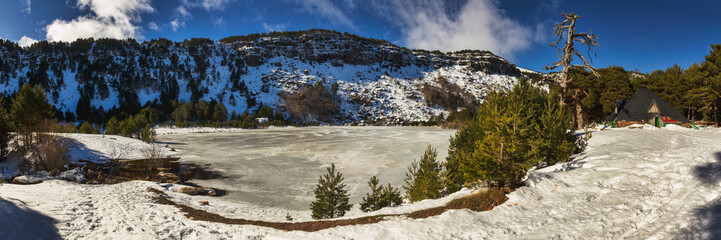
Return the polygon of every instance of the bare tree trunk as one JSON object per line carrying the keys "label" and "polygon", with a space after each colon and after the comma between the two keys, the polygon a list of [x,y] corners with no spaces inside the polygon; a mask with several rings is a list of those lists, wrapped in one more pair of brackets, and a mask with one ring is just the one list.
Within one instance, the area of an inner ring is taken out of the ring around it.
{"label": "bare tree trunk", "polygon": [[577,129],[583,129],[584,125],[583,115],[583,111],[581,106],[577,101],[575,105],[576,114],[577,122],[576,120],[577,125]]}
{"label": "bare tree trunk", "polygon": [[715,100],[713,103],[713,121],[715,126],[718,127],[718,105],[716,104],[718,101],[719,100]]}
{"label": "bare tree trunk", "polygon": [[[592,33],[576,33],[575,28],[576,20],[580,17],[574,13],[567,14],[563,12],[564,21],[554,26],[554,34],[559,38],[549,46],[556,48],[559,59],[558,61],[544,67],[547,70],[555,69],[558,67],[562,67],[561,76],[553,80],[559,84],[560,90],[560,96],[559,103],[560,107],[565,109],[566,105],[565,99],[567,92],[568,83],[574,80],[569,76],[569,72],[572,67],[580,67],[590,70],[596,77],[600,76],[595,69],[590,64],[583,55],[574,48],[574,44],[576,41],[583,45],[587,45],[589,52],[593,52],[595,55],[595,47],[599,46],[598,41],[598,37]],[[572,62],[574,56],[577,56],[583,63],[583,65],[574,65]],[[559,44],[564,40],[564,32],[566,33],[565,38],[565,45],[561,48],[559,48]]]}

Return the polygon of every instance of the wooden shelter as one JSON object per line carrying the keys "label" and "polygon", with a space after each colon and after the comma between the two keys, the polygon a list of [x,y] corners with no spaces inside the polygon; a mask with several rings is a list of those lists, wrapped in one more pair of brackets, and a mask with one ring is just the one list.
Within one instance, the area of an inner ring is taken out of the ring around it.
{"label": "wooden shelter", "polygon": [[658,127],[664,127],[668,124],[674,124],[699,129],[693,123],[675,109],[668,103],[659,97],[646,87],[642,87],[628,101],[617,101],[615,112],[607,117],[604,121],[605,124],[612,125],[612,127],[623,127],[635,124],[649,124]]}

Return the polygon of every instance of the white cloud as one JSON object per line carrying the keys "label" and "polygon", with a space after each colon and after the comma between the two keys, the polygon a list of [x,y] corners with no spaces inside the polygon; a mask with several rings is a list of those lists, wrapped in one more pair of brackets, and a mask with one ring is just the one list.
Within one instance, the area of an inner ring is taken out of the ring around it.
{"label": "white cloud", "polygon": [[57,19],[46,27],[46,38],[50,41],[72,41],[79,38],[114,38],[118,39],[133,38],[142,38],[139,27],[134,24],[141,22],[140,13],[145,12],[152,12],[155,10],[150,5],[150,0],[78,0],[76,6],[82,10],[89,9],[92,13],[86,16],[81,16],[75,19],[68,21]]}
{"label": "white cloud", "polygon": [[22,47],[28,47],[32,45],[33,44],[38,42],[37,40],[26,36],[24,36],[18,41],[18,45]]}
{"label": "white cloud", "polygon": [[225,9],[229,3],[235,2],[237,0],[180,0],[181,6],[187,10],[194,8],[198,8],[200,7],[204,8],[207,12],[214,11],[221,11]]}
{"label": "white cloud", "polygon": [[223,18],[221,17],[218,18],[213,21],[214,26],[217,28],[224,28],[226,23],[225,22]]}
{"label": "white cloud", "polygon": [[176,7],[176,11],[181,17],[186,18],[192,17],[192,16],[184,5],[183,5]]}
{"label": "white cloud", "polygon": [[153,30],[158,31],[160,29],[158,25],[154,22],[150,22],[148,25],[149,28]]}
{"label": "white cloud", "polygon": [[204,0],[202,1],[202,5],[207,11],[216,10],[224,10],[225,5],[235,0]]}
{"label": "white cloud", "polygon": [[535,39],[533,30],[506,16],[498,7],[496,1],[490,0],[470,0],[465,3],[453,6],[448,2],[440,0],[401,0],[383,1],[375,0],[372,5],[381,15],[398,24],[404,36],[404,41],[409,47],[433,50],[450,51],[469,49],[489,50],[502,56],[512,57],[514,53],[528,48]]}
{"label": "white cloud", "polygon": [[26,8],[21,10],[21,12],[28,14],[32,13],[31,12],[31,0],[24,0],[24,2],[26,6]]}
{"label": "white cloud", "polygon": [[334,25],[346,25],[355,28],[355,26],[345,13],[335,4],[329,0],[295,0],[295,2],[301,5],[305,11],[311,14],[317,14],[323,17],[330,19]]}
{"label": "white cloud", "polygon": [[175,32],[178,28],[186,26],[185,25],[185,21],[181,21],[178,19],[176,19],[170,22],[172,30]]}
{"label": "white cloud", "polygon": [[263,26],[266,32],[280,32],[285,30],[286,26],[285,24],[274,24],[276,25],[271,24],[263,23]]}

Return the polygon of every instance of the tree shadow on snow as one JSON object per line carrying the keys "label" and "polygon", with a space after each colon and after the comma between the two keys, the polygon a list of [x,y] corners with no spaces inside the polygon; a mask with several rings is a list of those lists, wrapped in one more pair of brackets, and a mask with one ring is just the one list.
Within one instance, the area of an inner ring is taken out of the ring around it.
{"label": "tree shadow on snow", "polygon": [[711,185],[716,185],[721,179],[721,151],[714,154],[716,162],[710,163],[703,165],[695,167],[694,173],[699,180],[706,184]]}
{"label": "tree shadow on snow", "polygon": [[[718,197],[707,204],[694,210],[695,219],[695,223],[681,230],[676,238],[681,239],[717,239],[721,238],[721,197]],[[718,187],[718,183],[721,182],[721,152],[714,153],[715,162],[710,163],[695,167],[693,172],[696,177],[705,184],[712,187]],[[702,191],[701,189],[697,189],[698,191]]]}
{"label": "tree shadow on snow", "polygon": [[67,144],[71,155],[74,160],[79,160],[102,161],[107,161],[113,159],[113,155],[120,156],[121,153],[111,153],[113,152],[106,153],[111,156],[107,156],[102,152],[89,148],[84,144],[74,139],[66,137],[61,137],[63,141]]}
{"label": "tree shadow on snow", "polygon": [[[57,221],[50,217],[29,208],[21,207],[14,203],[0,197],[0,238],[7,239],[62,239],[55,225]],[[25,205],[22,201],[16,200],[21,205]]]}

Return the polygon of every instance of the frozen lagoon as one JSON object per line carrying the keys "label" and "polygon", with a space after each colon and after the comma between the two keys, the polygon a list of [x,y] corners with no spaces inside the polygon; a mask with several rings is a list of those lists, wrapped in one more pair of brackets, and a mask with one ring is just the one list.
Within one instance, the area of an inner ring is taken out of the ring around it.
{"label": "frozen lagoon", "polygon": [[383,185],[389,182],[395,187],[402,188],[405,173],[412,161],[419,158],[429,143],[438,150],[438,162],[444,162],[449,144],[449,138],[456,131],[431,127],[308,127],[306,128],[286,128],[216,133],[196,133],[161,135],[159,141],[167,143],[180,151],[178,155],[182,161],[209,165],[210,170],[219,172],[225,178],[206,180],[193,180],[196,184],[228,190],[228,194],[222,198],[265,206],[292,210],[308,210],[310,202],[314,199],[313,190],[320,175],[326,172],[325,168],[335,163],[337,168],[343,175],[351,197],[351,203],[357,205],[369,190],[366,183],[371,176],[377,175]]}

